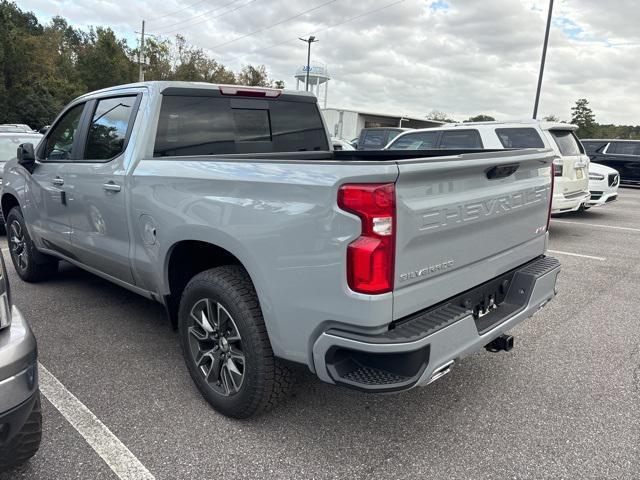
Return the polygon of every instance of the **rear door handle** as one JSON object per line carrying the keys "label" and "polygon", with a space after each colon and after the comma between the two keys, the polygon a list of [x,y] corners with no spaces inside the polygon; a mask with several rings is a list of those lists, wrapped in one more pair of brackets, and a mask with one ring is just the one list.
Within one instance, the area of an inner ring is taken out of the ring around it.
{"label": "rear door handle", "polygon": [[64,181],[61,177],[57,176],[51,180],[51,183],[56,186],[60,186],[64,185]]}
{"label": "rear door handle", "polygon": [[112,192],[120,192],[121,188],[121,186],[111,181],[108,182],[103,184],[102,186],[104,190]]}

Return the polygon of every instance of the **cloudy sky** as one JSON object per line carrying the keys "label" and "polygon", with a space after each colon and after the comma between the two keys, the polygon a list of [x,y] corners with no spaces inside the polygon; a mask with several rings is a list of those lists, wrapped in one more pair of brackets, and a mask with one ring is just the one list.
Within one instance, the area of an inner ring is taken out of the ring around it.
{"label": "cloudy sky", "polygon": [[[207,49],[221,62],[236,70],[244,63],[264,63],[274,79],[283,79],[289,88],[295,88],[294,71],[306,61],[306,45],[296,38],[314,33],[321,41],[313,45],[312,60],[327,65],[333,78],[329,87],[329,106],[423,116],[435,108],[459,120],[482,112],[503,119],[529,117],[532,110],[548,4],[548,0],[162,0],[140,0],[125,2],[121,0],[17,0],[21,8],[34,11],[43,22],[58,14],[77,26],[106,25],[127,38],[132,46],[141,20],[146,19],[148,32],[170,36],[181,33],[194,45]],[[556,0],[540,113],[569,119],[571,106],[579,98],[588,98],[599,123],[640,124],[640,4],[635,0]]]}

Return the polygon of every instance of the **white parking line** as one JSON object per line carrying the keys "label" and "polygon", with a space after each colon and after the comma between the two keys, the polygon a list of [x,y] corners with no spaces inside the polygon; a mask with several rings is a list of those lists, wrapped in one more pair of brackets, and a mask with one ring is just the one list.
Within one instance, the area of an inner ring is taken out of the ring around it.
{"label": "white parking line", "polygon": [[606,261],[606,258],[602,257],[587,255],[569,252],[560,251],[554,250],[547,250],[548,252],[556,254],[571,256],[590,259],[601,261]]}
{"label": "white parking line", "polygon": [[40,389],[43,394],[107,464],[116,475],[122,480],[155,480],[155,478],[120,440],[81,402],[58,381],[43,365],[39,363],[39,373]]}
{"label": "white parking line", "polygon": [[575,221],[559,220],[552,219],[551,221],[555,223],[575,224],[594,227],[612,229],[629,231],[640,232],[640,228],[624,227],[613,226],[600,224],[596,224],[580,222]]}

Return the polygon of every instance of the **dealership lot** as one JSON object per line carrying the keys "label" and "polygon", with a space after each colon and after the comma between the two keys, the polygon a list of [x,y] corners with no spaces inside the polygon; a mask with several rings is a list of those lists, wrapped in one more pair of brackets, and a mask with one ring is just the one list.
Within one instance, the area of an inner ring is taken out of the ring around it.
{"label": "dealership lot", "polygon": [[[426,388],[393,395],[369,395],[323,384],[307,375],[298,386],[295,397],[271,413],[248,421],[230,420],[215,413],[201,397],[189,377],[180,352],[177,336],[165,319],[163,307],[66,264],[55,280],[35,285],[21,282],[9,264],[14,301],[31,323],[38,339],[41,364],[101,421],[155,478],[448,478],[640,478],[640,330],[638,308],[640,285],[640,190],[622,189],[618,203],[552,220],[550,248],[563,264],[558,297],[535,317],[513,330],[517,345],[511,353],[479,353],[461,361],[450,375]],[[53,479],[119,478],[50,401],[43,399],[44,435],[41,450],[27,465],[0,478]],[[88,438],[98,449],[104,447],[102,436]],[[6,239],[1,242],[7,261]]]}

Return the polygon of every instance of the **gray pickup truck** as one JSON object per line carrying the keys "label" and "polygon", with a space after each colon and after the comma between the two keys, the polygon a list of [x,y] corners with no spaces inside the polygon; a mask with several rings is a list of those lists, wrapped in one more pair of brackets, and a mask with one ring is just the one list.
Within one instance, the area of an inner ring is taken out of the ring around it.
{"label": "gray pickup truck", "polygon": [[178,332],[189,372],[206,400],[223,414],[243,419],[270,408],[286,390],[297,363],[305,366],[324,381],[370,392],[397,391],[428,384],[448,372],[456,359],[482,348],[507,349],[512,345],[503,333],[532,315],[554,297],[560,262],[546,255],[553,153],[546,150],[490,151],[334,152],[314,95],[299,92],[194,83],[154,82],[115,87],[85,95],[70,103],[37,146],[22,144],[17,160],[6,164],[1,202],[14,266],[24,281],[39,281],[57,272],[58,260],[65,260],[164,305]]}

